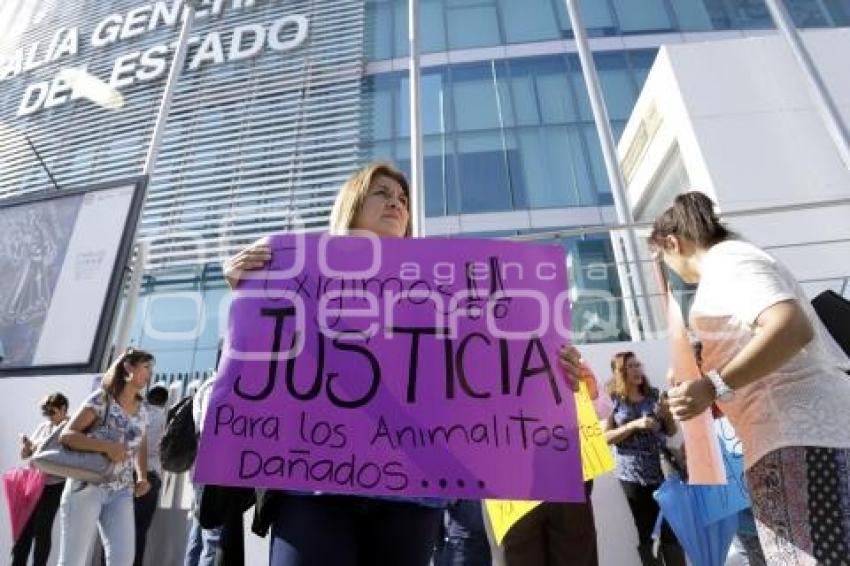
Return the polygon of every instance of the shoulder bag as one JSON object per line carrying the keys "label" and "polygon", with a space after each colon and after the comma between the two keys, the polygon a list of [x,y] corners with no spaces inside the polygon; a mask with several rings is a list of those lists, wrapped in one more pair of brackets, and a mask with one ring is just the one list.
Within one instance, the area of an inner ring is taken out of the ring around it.
{"label": "shoulder bag", "polygon": [[[99,484],[111,480],[114,475],[115,464],[106,456],[100,452],[80,451],[71,449],[63,445],[60,441],[60,437],[67,426],[67,421],[54,430],[38,448],[30,459],[31,464],[48,474],[80,480],[88,483]],[[110,407],[108,398],[101,423],[97,425],[105,430],[97,438],[103,440],[118,441],[120,434],[116,431],[109,431],[106,427]],[[86,435],[93,436],[88,431]],[[99,428],[93,425],[92,429]]]}

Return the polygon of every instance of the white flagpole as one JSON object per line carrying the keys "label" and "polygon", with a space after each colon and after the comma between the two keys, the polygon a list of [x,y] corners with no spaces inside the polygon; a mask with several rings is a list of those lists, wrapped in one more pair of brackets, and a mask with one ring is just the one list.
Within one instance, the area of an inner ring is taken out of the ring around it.
{"label": "white flagpole", "polygon": [[418,0],[408,0],[409,96],[410,130],[410,148],[411,170],[410,188],[411,224],[413,236],[424,236],[424,186],[422,140],[422,127],[420,93],[419,31]]}
{"label": "white flagpole", "polygon": [[786,8],[780,0],[765,0],[766,5],[777,28],[787,43],[802,71],[814,100],[815,106],[835,145],[841,159],[846,167],[850,169],[850,135],[830,94],[795,26]]}
{"label": "white flagpole", "polygon": [[182,70],[194,17],[196,6],[201,5],[201,0],[183,0],[183,19],[174,55],[172,59],[168,75],[153,129],[142,171],[143,175],[150,176],[154,170],[159,152],[162,136],[167,120],[174,92]]}
{"label": "white flagpole", "polygon": [[[641,319],[640,315],[642,310],[644,323],[643,332],[655,330],[653,315],[649,307],[647,287],[640,263],[636,235],[631,226],[634,222],[632,211],[627,198],[624,179],[618,161],[613,132],[611,128],[607,110],[602,95],[598,76],[576,0],[565,0],[588,93],[595,124],[599,137],[607,175],[612,191],[618,222],[629,227],[623,230],[626,252],[624,267],[628,275],[624,291],[624,303],[632,302],[632,306],[638,309],[630,318],[630,327],[633,340],[639,340],[641,335],[637,322]],[[626,301],[626,292],[631,294],[631,301]]]}
{"label": "white flagpole", "polygon": [[[155,168],[166,123],[176,85],[182,70],[196,7],[200,6],[202,0],[183,0],[184,16],[175,50],[153,128],[150,142],[141,173],[149,179]],[[135,317],[135,311],[149,249],[148,242],[139,242],[137,249],[137,256],[127,294],[123,316],[119,322],[114,341],[116,354],[125,351],[129,337],[129,330]]]}
{"label": "white flagpole", "polygon": [[139,296],[150,247],[150,242],[142,240],[135,245],[136,257],[133,265],[123,312],[117,331],[115,341],[115,357],[119,356],[127,347],[129,340],[129,335],[130,329],[134,320]]}

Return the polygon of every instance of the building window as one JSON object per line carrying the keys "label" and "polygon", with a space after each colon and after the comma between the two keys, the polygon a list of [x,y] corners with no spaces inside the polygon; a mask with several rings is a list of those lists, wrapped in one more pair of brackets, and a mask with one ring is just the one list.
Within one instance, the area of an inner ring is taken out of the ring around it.
{"label": "building window", "polygon": [[[617,34],[617,29],[612,12],[607,0],[580,0],[578,4],[583,23],[589,37],[612,36]],[[564,1],[560,0],[554,0],[561,35],[566,38],[573,38],[574,36]]]}
{"label": "building window", "polygon": [[498,4],[499,8],[501,24],[505,34],[506,43],[515,43],[532,42],[556,39],[560,37],[558,22],[553,9],[552,0],[524,0],[520,2],[513,0],[499,0]]}
{"label": "building window", "polygon": [[785,0],[788,9],[795,24],[799,27],[828,27],[831,23],[828,14],[820,0]]}
{"label": "building window", "polygon": [[458,150],[457,154],[458,168],[458,181],[460,189],[460,213],[476,213],[506,211],[514,209],[508,187],[508,176],[501,135],[497,132],[476,132],[458,135]]}
{"label": "building window", "polygon": [[666,3],[662,0],[613,0],[613,4],[619,25],[619,29],[622,34],[665,32],[674,31],[673,22],[667,10]]}
{"label": "building window", "polygon": [[634,106],[638,93],[633,77],[628,67],[625,53],[600,53],[594,54],[594,60],[596,64],[606,106],[611,120],[628,120]]}
{"label": "building window", "polygon": [[469,65],[457,65],[450,68],[455,125],[458,131],[462,131],[498,128],[502,126],[504,122],[501,112],[501,104],[495,87],[492,67],[478,63]]}
{"label": "building window", "polygon": [[449,49],[464,49],[500,45],[502,37],[497,10],[494,0],[445,0],[448,31],[448,43]]}
{"label": "building window", "polygon": [[576,106],[569,83],[569,76],[564,58],[559,57],[551,57],[527,62],[526,69],[533,73],[535,78],[534,83],[539,113],[543,124],[562,124],[579,119]]}
{"label": "building window", "polygon": [[767,9],[762,0],[723,0],[732,18],[734,28],[739,29],[761,29],[773,27],[771,18]]}
{"label": "building window", "polygon": [[[546,41],[561,38],[574,38],[564,0],[421,0],[419,5],[420,23],[420,50],[425,53]],[[587,34],[591,37],[677,32],[693,32],[738,29],[765,29],[774,27],[763,0],[579,0],[578,4]],[[367,25],[366,42],[368,58],[372,61],[403,57],[408,54],[407,36],[408,0],[367,0]],[[800,27],[850,26],[850,0],[784,0],[796,24]]]}
{"label": "building window", "polygon": [[822,0],[835,26],[850,26],[850,0]]}
{"label": "building window", "polygon": [[[502,61],[488,61],[428,69],[422,76],[422,98],[426,216],[432,216],[572,206],[589,206],[612,203],[599,145],[577,56],[553,55]],[[388,158],[409,170],[408,80],[405,73],[390,73],[369,78],[363,89],[369,108],[365,116],[363,159]],[[615,134],[621,133],[638,91],[655,56],[655,49],[596,55]]]}
{"label": "building window", "polygon": [[725,10],[721,4],[714,0],[675,0],[670,3],[678,24],[678,28],[682,31],[699,31],[724,30],[731,28],[731,23]]}
{"label": "building window", "polygon": [[563,243],[568,251],[568,268],[572,297],[571,322],[576,342],[583,343],[622,341],[630,340],[629,327],[610,237],[605,235],[582,238],[571,238]]}
{"label": "building window", "polygon": [[[444,0],[421,0],[419,3],[420,15],[420,43],[422,52],[427,53],[446,51],[447,47],[446,34],[446,24],[444,10],[443,11]],[[406,9],[409,0],[401,0]],[[407,29],[406,20],[405,21],[404,29],[406,34]],[[407,53],[406,45],[403,52]]]}
{"label": "building window", "polygon": [[392,4],[387,0],[368,0],[366,6],[367,22],[365,40],[367,55],[370,60],[380,60],[389,59],[394,56],[393,41],[393,17]]}

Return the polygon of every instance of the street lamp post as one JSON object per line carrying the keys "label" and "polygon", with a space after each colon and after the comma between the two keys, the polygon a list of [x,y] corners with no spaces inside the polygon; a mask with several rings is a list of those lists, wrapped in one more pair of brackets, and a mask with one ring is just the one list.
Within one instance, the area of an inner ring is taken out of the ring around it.
{"label": "street lamp post", "polygon": [[[195,10],[201,6],[201,0],[183,0],[183,19],[175,50],[153,128],[142,171],[149,181],[155,167],[174,92],[182,70],[187,51]],[[129,330],[135,317],[135,313],[142,282],[142,274],[145,268],[148,251],[148,242],[140,242],[136,247],[137,253],[132,275],[128,288],[124,312],[116,332],[115,345],[116,354],[123,352],[129,340]]]}

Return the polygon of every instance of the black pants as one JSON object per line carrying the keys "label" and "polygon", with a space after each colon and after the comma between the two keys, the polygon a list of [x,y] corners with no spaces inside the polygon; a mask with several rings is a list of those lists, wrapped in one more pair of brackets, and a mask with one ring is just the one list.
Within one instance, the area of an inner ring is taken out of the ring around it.
{"label": "black pants", "polygon": [[[638,532],[639,545],[647,545],[652,543],[652,533],[660,511],[659,507],[652,494],[658,489],[658,485],[645,486],[639,483],[619,480],[624,492]],[[665,520],[662,524],[661,537],[661,542],[673,543],[678,544],[677,538]]]}
{"label": "black pants", "polygon": [[439,533],[442,510],[408,502],[381,500],[355,496],[286,494],[280,498],[278,514],[273,524],[269,566],[428,566],[433,554]]}
{"label": "black pants", "polygon": [[148,471],[148,480],[150,484],[150,490],[143,496],[134,499],[135,533],[136,540],[135,547],[135,551],[134,566],[142,566],[144,559],[147,533],[152,522],[159,500],[159,496],[162,483],[161,479],[157,473],[153,471]]}
{"label": "black pants", "polygon": [[586,502],[582,503],[545,502],[536,507],[511,527],[503,542],[507,566],[597,566],[598,560],[596,534],[593,511],[590,497],[592,490],[592,480],[585,483]]}
{"label": "black pants", "polygon": [[13,555],[12,566],[26,566],[32,545],[34,539],[35,545],[33,556],[33,566],[46,566],[51,550],[51,538],[54,519],[59,506],[63,489],[64,483],[45,485],[44,490],[33,512],[18,539],[13,546]]}
{"label": "black pants", "polygon": [[449,506],[444,515],[442,540],[438,544],[434,560],[434,566],[490,566],[492,562],[490,548],[482,513],[482,502],[475,500],[459,500]]}

